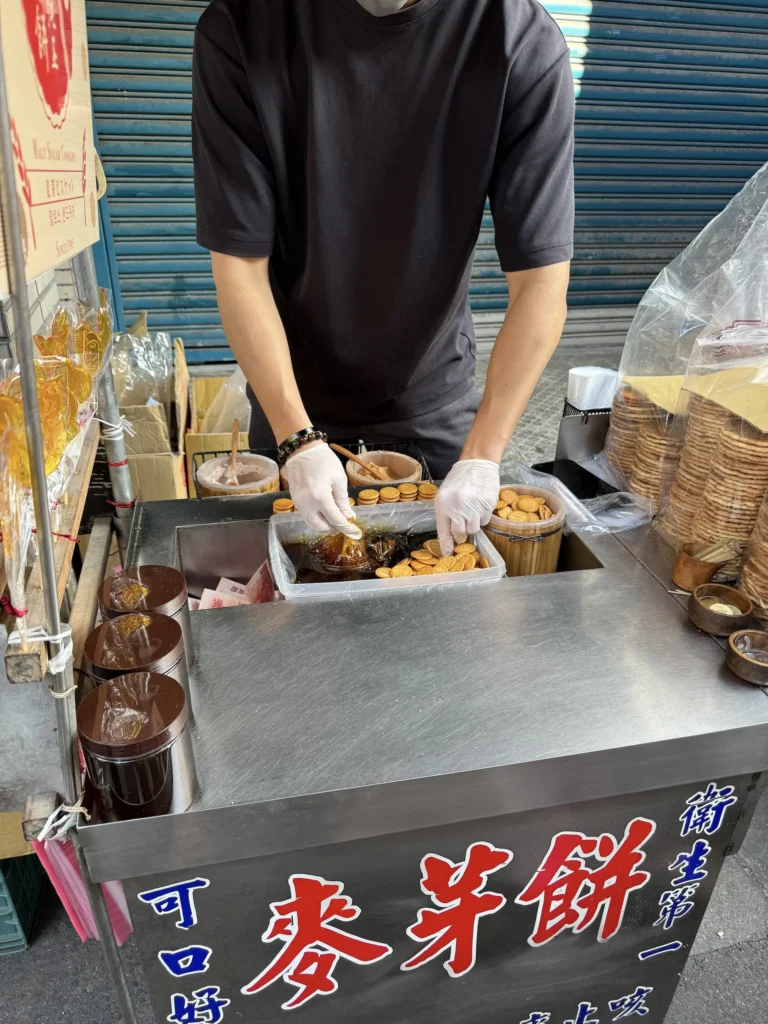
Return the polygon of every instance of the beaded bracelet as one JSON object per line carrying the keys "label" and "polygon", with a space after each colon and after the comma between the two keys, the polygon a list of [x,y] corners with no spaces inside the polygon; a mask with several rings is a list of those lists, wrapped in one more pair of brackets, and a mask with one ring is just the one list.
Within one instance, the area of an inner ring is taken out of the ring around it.
{"label": "beaded bracelet", "polygon": [[316,441],[320,441],[327,442],[327,435],[321,431],[315,428],[306,428],[290,436],[278,446],[278,455],[280,465],[284,465],[288,458],[301,448]]}

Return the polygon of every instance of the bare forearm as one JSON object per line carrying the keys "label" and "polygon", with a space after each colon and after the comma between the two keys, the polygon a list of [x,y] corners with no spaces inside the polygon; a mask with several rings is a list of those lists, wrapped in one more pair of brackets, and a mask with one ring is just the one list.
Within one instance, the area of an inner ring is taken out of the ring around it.
{"label": "bare forearm", "polygon": [[499,462],[532,394],[560,339],[566,315],[566,294],[569,272],[567,263],[508,277],[510,288],[510,304],[490,360],[485,391],[477,416],[468,436],[462,455],[462,459],[482,459]]}
{"label": "bare forearm", "polygon": [[213,270],[222,322],[228,342],[273,430],[278,444],[295,432],[311,425],[296,384],[285,331],[273,298],[268,273],[268,259],[245,259],[212,253]]}

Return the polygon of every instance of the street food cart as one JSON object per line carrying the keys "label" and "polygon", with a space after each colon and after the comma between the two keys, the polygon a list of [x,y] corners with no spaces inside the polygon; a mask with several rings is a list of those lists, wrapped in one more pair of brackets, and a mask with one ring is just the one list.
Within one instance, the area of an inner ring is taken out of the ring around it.
{"label": "street food cart", "polygon": [[[79,836],[94,881],[123,881],[158,1021],[277,1021],[290,1011],[312,1023],[340,1021],[593,1024],[639,1016],[651,1024],[663,1022],[726,855],[735,851],[749,824],[768,766],[768,701],[762,689],[739,682],[724,666],[720,642],[694,628],[669,583],[673,553],[646,528],[622,536],[566,537],[557,574],[306,602],[285,602],[191,613],[195,663],[190,676],[199,795],[187,813],[79,827]],[[193,593],[221,574],[245,580],[265,557],[273,494],[260,497],[146,504],[136,510],[127,564],[165,564],[181,568]]]}

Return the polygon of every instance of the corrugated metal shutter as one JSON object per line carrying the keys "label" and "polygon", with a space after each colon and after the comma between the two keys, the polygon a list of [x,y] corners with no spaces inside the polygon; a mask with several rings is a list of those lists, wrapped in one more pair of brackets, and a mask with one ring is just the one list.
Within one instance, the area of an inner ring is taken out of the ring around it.
{"label": "corrugated metal shutter", "polygon": [[208,0],[180,0],[174,4],[150,0],[122,2],[89,0],[86,4],[94,110],[100,150],[108,182],[109,208],[126,320],[129,324],[139,311],[148,310],[152,329],[183,335],[189,361],[202,362],[230,358],[217,310],[208,254],[196,244],[190,128],[191,94],[191,61],[194,27]]}
{"label": "corrugated metal shutter", "polygon": [[[540,0],[561,26],[569,44],[578,96],[576,128],[576,249],[569,303],[573,308],[635,305],[656,275],[727,202],[768,158],[768,0],[660,3],[649,0]],[[506,285],[495,254],[491,216],[487,210],[472,281],[472,301],[475,311],[503,310],[506,306]]]}
{"label": "corrugated metal shutter", "polygon": [[[718,212],[768,156],[768,0],[660,3],[644,0],[540,0],[561,25],[570,45],[577,90],[577,248],[570,299],[571,307],[632,307],[660,269]],[[194,242],[194,213],[189,119],[191,96],[190,66],[193,30],[206,0],[124,2],[87,0],[95,113],[101,150],[109,182],[109,203],[126,315],[148,308],[154,326],[183,334],[192,362],[230,357],[218,319],[208,257]],[[506,285],[495,254],[491,216],[486,213],[472,281],[472,304],[480,319],[492,323],[506,306]]]}

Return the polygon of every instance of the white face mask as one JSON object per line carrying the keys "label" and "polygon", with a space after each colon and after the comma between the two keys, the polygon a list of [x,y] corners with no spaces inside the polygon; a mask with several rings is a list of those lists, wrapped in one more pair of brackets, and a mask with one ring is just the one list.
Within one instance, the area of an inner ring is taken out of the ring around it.
{"label": "white face mask", "polygon": [[393,14],[397,12],[408,4],[409,0],[358,0],[361,6],[374,16],[381,17]]}

